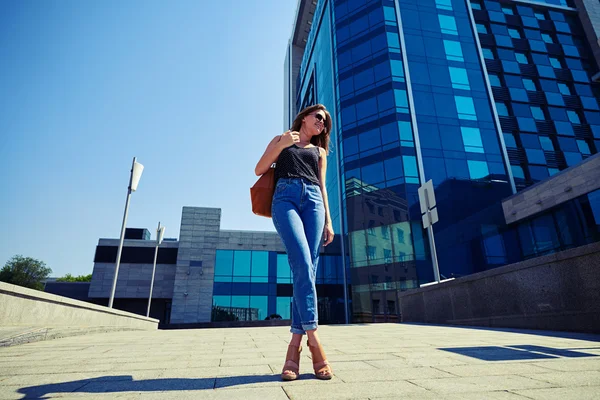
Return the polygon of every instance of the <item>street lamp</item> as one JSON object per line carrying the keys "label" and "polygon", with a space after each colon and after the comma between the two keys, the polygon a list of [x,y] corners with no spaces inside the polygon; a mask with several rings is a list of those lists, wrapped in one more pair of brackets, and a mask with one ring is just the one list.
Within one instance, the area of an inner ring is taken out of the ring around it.
{"label": "street lamp", "polygon": [[165,227],[160,225],[160,221],[158,224],[156,241],[156,245],[154,259],[150,288],[148,303],[146,316],[149,317],[151,302],[154,282],[155,272],[158,252],[159,246],[162,242],[164,234]]}
{"label": "street lamp", "polygon": [[136,162],[136,156],[133,160],[128,189],[124,214],[122,225],[120,240],[116,261],[116,264],[113,282],[108,307],[112,309],[117,281],[123,244],[124,240],[130,197],[131,193],[136,191],[138,184],[144,168],[142,164]]}

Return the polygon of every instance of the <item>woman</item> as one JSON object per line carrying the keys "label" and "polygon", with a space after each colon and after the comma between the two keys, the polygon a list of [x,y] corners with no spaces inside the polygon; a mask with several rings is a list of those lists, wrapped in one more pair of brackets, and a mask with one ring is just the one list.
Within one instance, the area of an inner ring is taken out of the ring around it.
{"label": "woman", "polygon": [[331,127],[332,123],[330,115],[322,104],[318,104],[306,108],[299,113],[293,123],[291,130],[272,139],[255,168],[256,175],[261,175],[268,171],[272,164],[276,163],[275,176],[276,184],[272,205],[272,219],[286,249],[293,277],[292,323],[291,328],[292,338],[289,344],[285,362],[281,376],[283,380],[295,380],[299,375],[299,366],[302,336],[306,333],[308,337],[307,344],[311,352],[314,371],[318,379],[331,379],[333,374],[317,335],[318,307],[315,281],[321,240],[325,246],[332,242],[334,234],[329,210],[325,179]]}

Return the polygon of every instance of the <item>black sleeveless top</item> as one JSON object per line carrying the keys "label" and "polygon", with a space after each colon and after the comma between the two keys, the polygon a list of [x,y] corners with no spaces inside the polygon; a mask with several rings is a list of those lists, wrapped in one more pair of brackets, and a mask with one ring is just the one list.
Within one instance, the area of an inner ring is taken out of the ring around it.
{"label": "black sleeveless top", "polygon": [[318,175],[319,170],[318,163],[320,155],[319,147],[301,148],[295,145],[295,144],[282,150],[276,163],[275,174],[275,179],[276,183],[280,178],[302,178],[320,186]]}

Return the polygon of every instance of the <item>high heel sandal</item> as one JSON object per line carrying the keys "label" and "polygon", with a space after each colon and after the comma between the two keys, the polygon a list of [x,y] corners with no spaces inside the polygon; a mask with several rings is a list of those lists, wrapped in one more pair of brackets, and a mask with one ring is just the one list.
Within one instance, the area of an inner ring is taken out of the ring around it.
{"label": "high heel sandal", "polygon": [[285,364],[284,364],[281,375],[282,380],[287,381],[292,381],[297,379],[299,375],[299,365],[302,348],[301,346],[295,346],[290,344],[287,351]]}
{"label": "high heel sandal", "polygon": [[308,346],[312,356],[313,367],[316,378],[323,380],[328,380],[332,379],[333,373],[330,365],[326,358],[325,353],[320,343],[312,347],[307,339],[307,346]]}

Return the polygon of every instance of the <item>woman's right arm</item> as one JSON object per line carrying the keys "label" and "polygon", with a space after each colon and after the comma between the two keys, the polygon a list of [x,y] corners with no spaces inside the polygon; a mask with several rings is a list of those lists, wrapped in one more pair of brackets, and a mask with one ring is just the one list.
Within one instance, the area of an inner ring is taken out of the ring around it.
{"label": "woman's right arm", "polygon": [[292,132],[288,131],[273,138],[267,147],[264,153],[258,162],[255,168],[255,174],[258,176],[262,175],[268,171],[272,164],[276,162],[282,150],[290,146],[299,140],[298,132]]}

